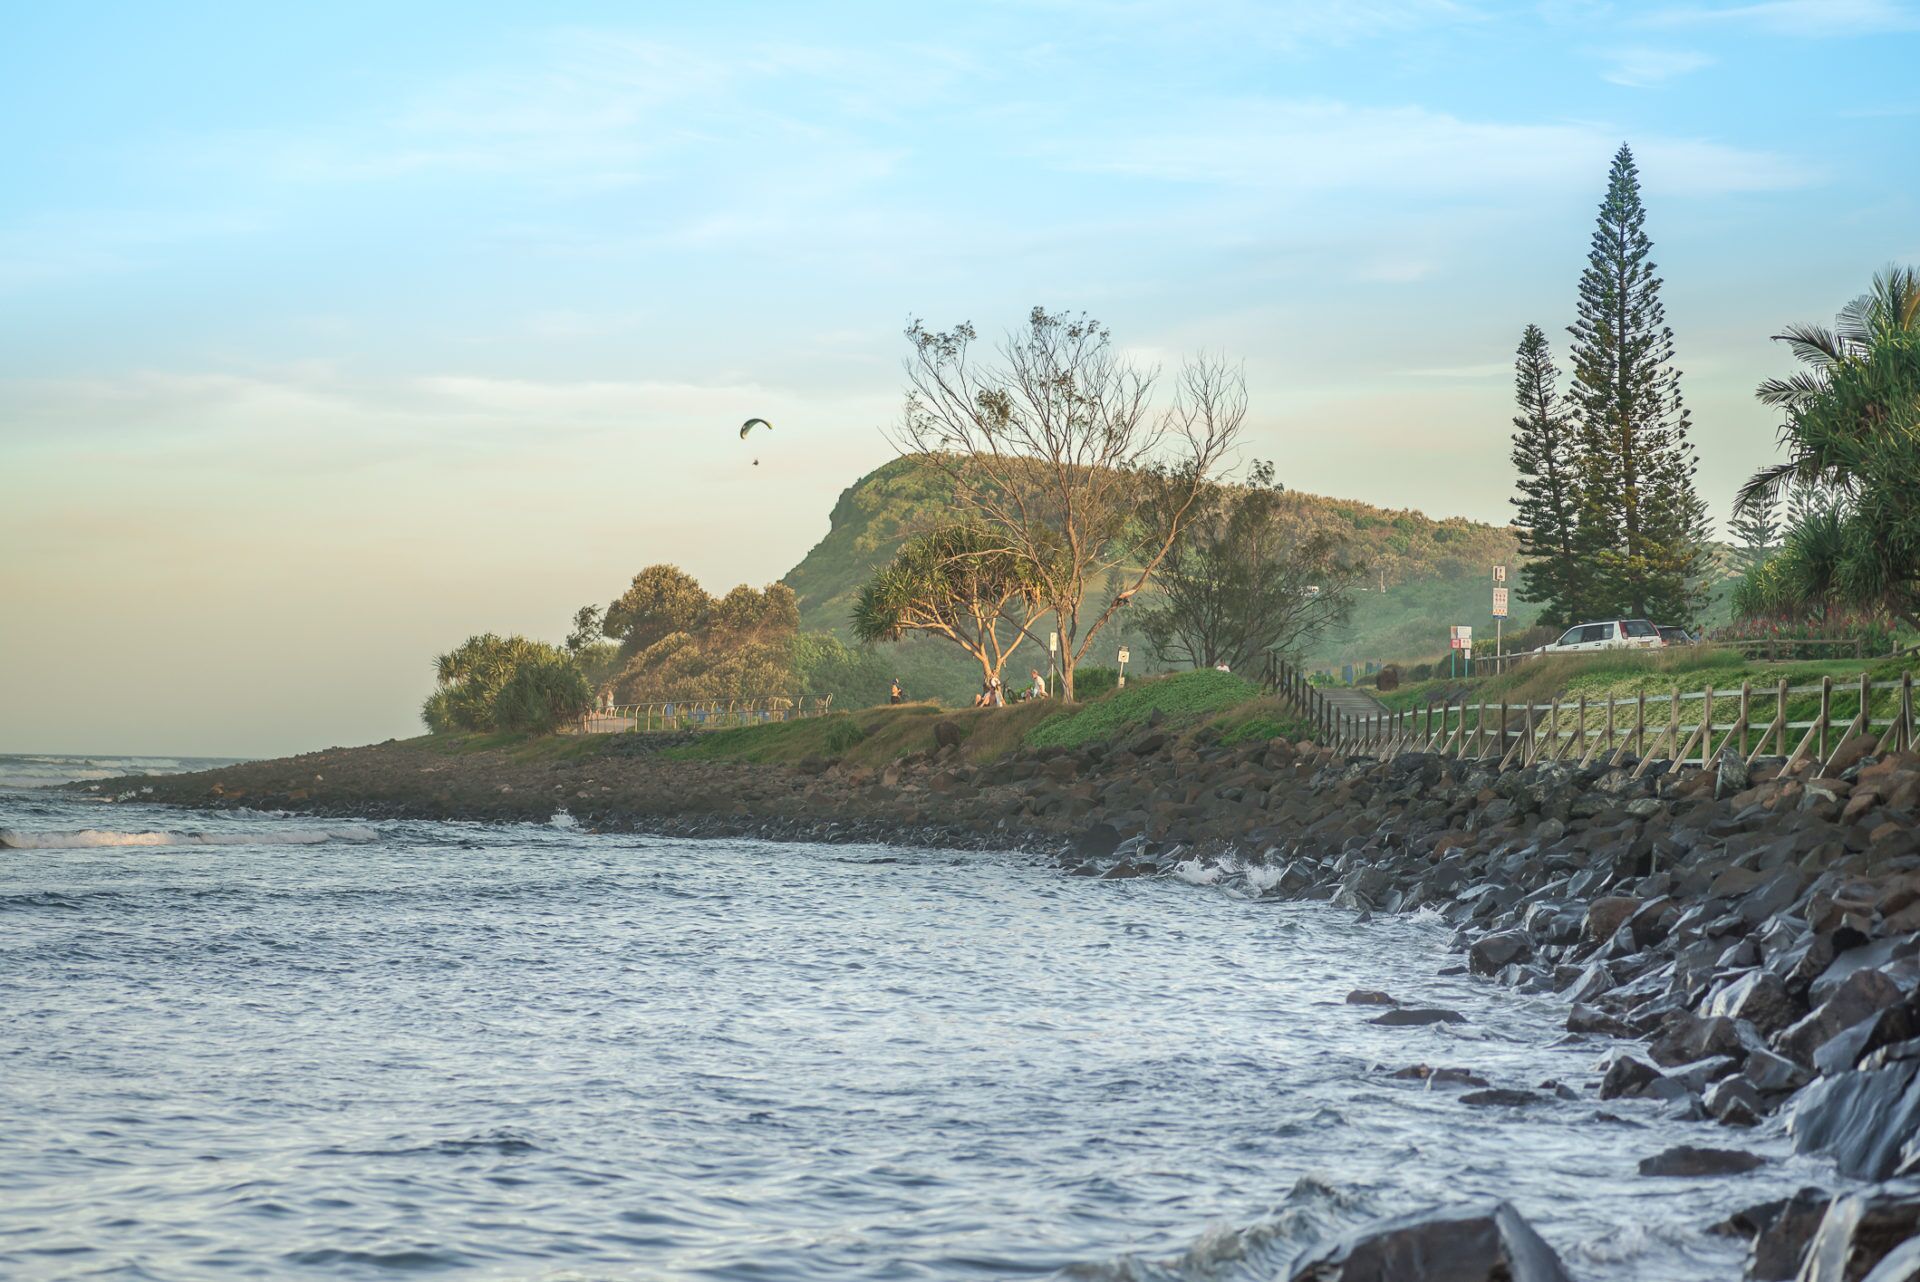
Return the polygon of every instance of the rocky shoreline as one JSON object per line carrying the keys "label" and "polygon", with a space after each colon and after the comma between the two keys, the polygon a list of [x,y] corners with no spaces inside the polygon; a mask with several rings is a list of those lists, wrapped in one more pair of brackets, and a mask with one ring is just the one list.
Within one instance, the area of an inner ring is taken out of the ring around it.
{"label": "rocky shoreline", "polygon": [[[1831,1282],[1920,1278],[1920,1114],[1920,755],[1875,756],[1870,738],[1848,741],[1826,771],[1723,755],[1710,769],[1546,763],[1515,772],[1422,753],[1377,762],[1283,739],[1229,745],[1148,725],[1123,741],[971,760],[956,722],[935,722],[928,749],[879,766],[816,759],[790,766],[664,760],[650,740],[611,741],[568,757],[516,756],[511,749],[451,755],[420,739],[164,778],[115,781],[96,790],[171,804],[440,819],[543,821],[562,808],[585,828],[667,834],[1036,849],[1077,875],[1227,880],[1250,896],[1325,900],[1360,913],[1435,911],[1454,927],[1464,969],[1522,991],[1558,993],[1571,1004],[1567,1035],[1613,1048],[1592,1090],[1598,1100],[1646,1097],[1679,1114],[1723,1123],[1726,1144],[1661,1153],[1647,1175],[1732,1173],[1760,1161],[1738,1145],[1742,1130],[1783,1118],[1798,1151],[1831,1158],[1839,1175],[1870,1186],[1838,1197],[1816,1189],[1734,1214],[1720,1229],[1751,1241],[1748,1278]],[[1510,1208],[1490,1207],[1461,1227],[1459,1210],[1386,1223],[1317,1254],[1299,1278],[1429,1277],[1391,1264],[1432,1236],[1480,1243],[1469,1277],[1555,1278],[1565,1273]],[[1379,994],[1354,997],[1383,1005],[1382,1022],[1421,1023],[1450,1013],[1408,1009]]]}

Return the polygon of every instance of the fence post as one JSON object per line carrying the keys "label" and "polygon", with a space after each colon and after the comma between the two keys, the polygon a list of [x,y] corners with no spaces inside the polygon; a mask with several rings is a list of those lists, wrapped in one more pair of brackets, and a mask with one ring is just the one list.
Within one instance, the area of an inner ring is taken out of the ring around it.
{"label": "fence post", "polygon": [[1901,751],[1911,751],[1913,746],[1912,672],[1903,672],[1898,714],[1900,728],[1898,745]]}
{"label": "fence post", "polygon": [[[1709,751],[1712,745],[1714,693],[1712,685],[1705,685],[1702,720],[1701,763],[1703,767],[1707,765],[1709,758]],[[1676,766],[1685,763],[1676,761]]]}
{"label": "fence post", "polygon": [[1786,755],[1786,746],[1789,696],[1787,679],[1783,677],[1778,680],[1777,695],[1778,702],[1777,711],[1778,729],[1775,736],[1775,748],[1777,755]]}
{"label": "fence post", "polygon": [[1831,715],[1832,677],[1823,675],[1819,701],[1816,748],[1819,762],[1823,764],[1827,758],[1828,738]]}
{"label": "fence post", "polygon": [[1504,762],[1508,749],[1509,730],[1508,725],[1508,703],[1503,700],[1500,704],[1500,750],[1498,756],[1499,761]]}
{"label": "fence post", "polygon": [[1577,762],[1584,761],[1587,747],[1587,701],[1583,692],[1578,698],[1578,739],[1569,754],[1570,758]]}
{"label": "fence post", "polygon": [[1862,733],[1872,735],[1872,720],[1870,715],[1871,685],[1869,674],[1863,670],[1859,679],[1861,707],[1860,720]]}
{"label": "fence post", "polygon": [[1741,688],[1737,726],[1738,738],[1736,750],[1744,760],[1746,754],[1746,740],[1748,731],[1750,708],[1750,682],[1743,680]]}
{"label": "fence post", "polygon": [[1605,730],[1605,742],[1600,755],[1604,756],[1612,754],[1613,749],[1612,740],[1615,736],[1615,718],[1616,700],[1608,697]]}

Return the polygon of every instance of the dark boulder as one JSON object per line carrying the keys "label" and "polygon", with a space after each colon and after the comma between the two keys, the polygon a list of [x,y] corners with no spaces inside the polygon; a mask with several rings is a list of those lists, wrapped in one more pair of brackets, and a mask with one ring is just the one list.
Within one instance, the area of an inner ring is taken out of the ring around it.
{"label": "dark boulder", "polygon": [[1507,1088],[1493,1088],[1469,1092],[1458,1097],[1463,1104],[1478,1106],[1523,1106],[1543,1101],[1545,1097],[1533,1091]]}
{"label": "dark boulder", "polygon": [[1789,1125],[1798,1151],[1830,1155],[1843,1176],[1876,1180],[1887,1179],[1920,1156],[1913,1141],[1920,1118],[1920,1061],[1897,1061],[1878,1068],[1843,1073],[1816,1081],[1799,1096]]}
{"label": "dark boulder", "polygon": [[1510,930],[1489,934],[1475,941],[1468,949],[1470,971],[1480,975],[1494,975],[1509,963],[1529,960],[1533,954],[1533,943],[1523,930]]}
{"label": "dark boulder", "polygon": [[1686,1177],[1737,1174],[1756,1169],[1766,1164],[1766,1159],[1760,1155],[1744,1151],[1679,1145],[1642,1160],[1637,1167],[1641,1176]]}
{"label": "dark boulder", "polygon": [[1802,1282],[1862,1282],[1870,1278],[1880,1282],[1912,1275],[1896,1271],[1905,1266],[1897,1259],[1885,1279],[1877,1270],[1881,1264],[1893,1258],[1894,1252],[1920,1232],[1920,1191],[1909,1187],[1881,1189],[1839,1197],[1830,1204],[1807,1250],[1798,1278]]}
{"label": "dark boulder", "polygon": [[1290,1282],[1568,1282],[1568,1276],[1558,1257],[1509,1203],[1502,1202],[1473,1206],[1438,1208],[1376,1223],[1310,1252],[1290,1271]]}
{"label": "dark boulder", "polygon": [[1349,991],[1345,999],[1346,1004],[1391,1007],[1399,1006],[1398,1002],[1387,993],[1374,990],[1356,990]]}
{"label": "dark boulder", "polygon": [[1081,861],[1104,859],[1114,854],[1120,845],[1120,835],[1111,824],[1100,822],[1091,825],[1082,831],[1074,841],[1074,853]]}
{"label": "dark boulder", "polygon": [[1369,1022],[1378,1025],[1394,1027],[1424,1026],[1442,1023],[1465,1023],[1465,1019],[1458,1012],[1441,1008],[1410,1008],[1402,1007],[1388,1010]]}
{"label": "dark boulder", "polygon": [[933,738],[937,748],[958,748],[964,740],[965,734],[958,722],[948,719],[943,719],[935,723],[933,730]]}
{"label": "dark boulder", "polygon": [[1706,1005],[1703,1014],[1747,1020],[1762,1033],[1770,1036],[1793,1023],[1800,1013],[1788,993],[1786,985],[1777,975],[1765,970],[1753,970],[1716,992]]}
{"label": "dark boulder", "polygon": [[1797,1275],[1808,1245],[1821,1224],[1831,1198],[1824,1190],[1807,1187],[1790,1197],[1759,1204],[1736,1213],[1714,1231],[1748,1238],[1751,1246],[1745,1274],[1749,1282],[1787,1282]]}

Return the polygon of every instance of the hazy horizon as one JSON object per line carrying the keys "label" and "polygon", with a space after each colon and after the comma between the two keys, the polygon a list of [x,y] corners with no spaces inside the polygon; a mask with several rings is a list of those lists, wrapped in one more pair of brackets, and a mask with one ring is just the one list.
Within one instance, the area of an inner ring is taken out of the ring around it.
{"label": "hazy horizon", "polygon": [[[907,318],[1001,333],[1035,304],[1094,312],[1142,360],[1170,363],[1199,348],[1245,360],[1253,406],[1246,457],[1272,457],[1289,488],[1505,524],[1514,347],[1527,322],[1545,327],[1560,358],[1609,157],[1624,140],[1638,158],[1707,499],[1722,525],[1735,485],[1773,452],[1775,423],[1751,392],[1794,360],[1767,336],[1792,322],[1825,322],[1887,262],[1920,262],[1913,61],[1920,6],[1888,0],[1512,4],[1395,0],[1346,5],[1056,1],[929,14],[864,3],[818,12],[736,3],[637,18],[627,5],[570,5],[564,23],[496,5],[238,12],[219,6],[20,11],[0,56],[5,130],[17,171],[0,204],[0,752],[263,755],[416,734],[434,654],[487,629],[560,639],[576,606],[608,601],[641,565],[673,560],[714,589],[777,579],[822,535],[838,492],[892,455],[879,431],[897,412]],[[777,426],[748,447],[734,433],[753,414]]]}

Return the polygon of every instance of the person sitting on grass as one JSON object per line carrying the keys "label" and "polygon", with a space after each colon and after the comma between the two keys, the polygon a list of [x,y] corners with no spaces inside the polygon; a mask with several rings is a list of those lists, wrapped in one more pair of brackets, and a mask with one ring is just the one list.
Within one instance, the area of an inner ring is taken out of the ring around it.
{"label": "person sitting on grass", "polygon": [[1030,675],[1032,679],[1032,684],[1029,695],[1030,698],[1043,698],[1047,696],[1047,690],[1045,682],[1040,673],[1035,669],[1030,669]]}
{"label": "person sitting on grass", "polygon": [[897,677],[891,681],[889,703],[896,705],[904,703],[904,690]]}

